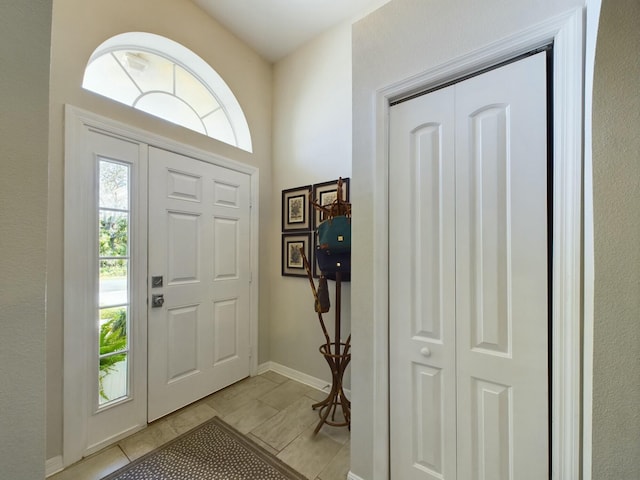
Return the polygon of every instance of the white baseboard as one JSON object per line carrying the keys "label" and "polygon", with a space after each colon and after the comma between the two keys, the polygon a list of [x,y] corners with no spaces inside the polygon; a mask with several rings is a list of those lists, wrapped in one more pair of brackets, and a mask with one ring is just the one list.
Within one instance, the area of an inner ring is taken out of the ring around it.
{"label": "white baseboard", "polygon": [[46,477],[48,477],[63,470],[64,467],[62,457],[61,455],[54,457],[46,460],[45,467],[45,473]]}
{"label": "white baseboard", "polygon": [[350,471],[348,473],[347,480],[365,480],[360,477],[356,475]]}
{"label": "white baseboard", "polygon": [[[268,371],[272,371],[321,391],[328,392],[331,386],[331,382],[329,381],[317,378],[283,365],[276,362],[269,361],[259,365],[258,367],[257,374],[261,374]],[[345,393],[349,399],[351,395],[350,390],[344,389]]]}
{"label": "white baseboard", "polygon": [[271,370],[271,363],[273,362],[268,361],[261,364],[259,364],[256,371],[256,375],[260,375],[267,372]]}

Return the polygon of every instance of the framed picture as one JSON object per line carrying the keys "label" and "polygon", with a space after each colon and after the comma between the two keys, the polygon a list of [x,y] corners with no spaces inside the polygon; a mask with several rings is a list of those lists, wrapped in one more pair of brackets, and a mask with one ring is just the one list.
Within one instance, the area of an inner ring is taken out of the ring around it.
{"label": "framed picture", "polygon": [[282,276],[297,276],[306,277],[307,274],[300,249],[302,249],[310,264],[313,260],[311,253],[311,232],[304,233],[282,233]]}
{"label": "framed picture", "polygon": [[307,231],[311,230],[311,218],[309,208],[309,195],[311,191],[311,185],[289,189],[282,191],[282,232],[301,231]]}
{"label": "framed picture", "polygon": [[[313,185],[313,193],[312,197],[315,202],[322,206],[329,205],[337,199],[337,189],[338,179],[335,180]],[[349,178],[342,178],[342,200],[349,202]],[[313,229],[316,229],[320,223],[324,220],[325,214],[319,211],[314,208],[313,214],[314,218]]]}

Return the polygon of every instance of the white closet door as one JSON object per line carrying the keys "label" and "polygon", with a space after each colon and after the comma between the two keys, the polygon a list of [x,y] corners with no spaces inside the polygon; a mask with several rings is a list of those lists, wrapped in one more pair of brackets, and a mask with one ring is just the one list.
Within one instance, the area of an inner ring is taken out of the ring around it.
{"label": "white closet door", "polygon": [[390,434],[392,479],[520,480],[545,478],[548,473],[548,405],[547,190],[545,53],[537,55],[390,108],[390,125]]}
{"label": "white closet door", "polygon": [[456,473],[455,279],[455,187],[454,150],[454,87],[450,87],[392,107],[390,114],[390,304],[391,440],[392,479],[455,479]]}
{"label": "white closet door", "polygon": [[548,476],[548,403],[548,313],[547,164],[545,52],[460,83],[456,87],[456,292],[458,403],[458,478],[472,480],[539,480]]}

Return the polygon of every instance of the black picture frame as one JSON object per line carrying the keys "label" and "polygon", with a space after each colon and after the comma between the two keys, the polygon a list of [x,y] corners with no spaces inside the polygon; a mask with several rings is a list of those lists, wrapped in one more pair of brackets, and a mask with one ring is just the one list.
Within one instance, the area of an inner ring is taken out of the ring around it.
{"label": "black picture frame", "polygon": [[[337,187],[339,179],[335,180],[316,184],[313,185],[312,197],[314,202],[322,206],[329,204],[334,201],[337,195]],[[324,219],[324,213],[314,208],[313,217],[313,224],[312,229],[317,229],[319,225]],[[349,203],[349,178],[342,178],[342,200]]]}
{"label": "black picture frame", "polygon": [[282,190],[282,232],[309,231],[312,227],[312,220],[310,212],[309,196],[312,190],[312,185],[305,186]]}
{"label": "black picture frame", "polygon": [[298,248],[302,247],[305,255],[310,263],[314,260],[311,251],[311,232],[305,232],[303,233],[282,233],[281,263],[281,272],[282,276],[286,276],[307,277],[307,274],[302,257],[299,253]]}

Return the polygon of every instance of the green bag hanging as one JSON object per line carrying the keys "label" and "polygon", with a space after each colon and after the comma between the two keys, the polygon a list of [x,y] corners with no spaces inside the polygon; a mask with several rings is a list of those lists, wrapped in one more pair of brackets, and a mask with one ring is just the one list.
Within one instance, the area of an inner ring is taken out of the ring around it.
{"label": "green bag hanging", "polygon": [[336,253],[350,251],[351,249],[351,218],[344,216],[338,216],[322,221],[318,227],[319,244],[321,249],[328,249]]}

